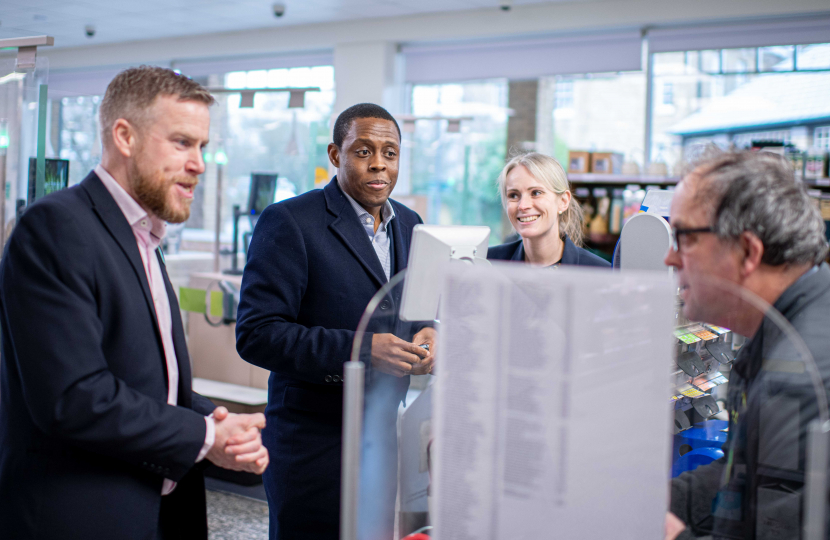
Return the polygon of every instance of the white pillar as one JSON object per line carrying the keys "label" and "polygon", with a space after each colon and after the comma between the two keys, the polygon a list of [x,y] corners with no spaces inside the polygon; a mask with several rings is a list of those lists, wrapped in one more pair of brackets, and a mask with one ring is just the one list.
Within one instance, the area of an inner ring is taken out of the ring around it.
{"label": "white pillar", "polygon": [[[331,123],[332,129],[338,115],[352,105],[366,102],[380,105],[396,116],[407,113],[406,108],[405,62],[397,43],[379,41],[342,44],[336,45],[334,52],[334,64],[336,96]],[[401,197],[410,193],[409,172],[409,150],[405,146],[402,150],[398,180],[393,197]],[[335,174],[336,170],[330,164],[329,171],[330,175]]]}
{"label": "white pillar", "polygon": [[335,47],[334,60],[336,99],[333,112],[335,116],[347,108],[357,103],[368,102],[380,105],[393,114],[404,114],[404,71],[403,56],[399,53],[397,44],[389,42],[362,42],[358,43],[339,44]]}

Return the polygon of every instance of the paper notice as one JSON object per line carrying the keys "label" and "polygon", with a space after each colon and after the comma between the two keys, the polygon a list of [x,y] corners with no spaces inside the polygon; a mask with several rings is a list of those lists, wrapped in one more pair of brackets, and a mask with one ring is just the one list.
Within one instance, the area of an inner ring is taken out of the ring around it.
{"label": "paper notice", "polygon": [[500,540],[552,538],[662,538],[669,478],[670,417],[666,402],[672,354],[673,289],[668,277],[647,273],[613,273],[579,268],[548,272],[519,265],[476,267],[458,265],[450,271],[442,301],[441,324],[442,348],[433,419],[436,438],[434,537],[438,540]]}

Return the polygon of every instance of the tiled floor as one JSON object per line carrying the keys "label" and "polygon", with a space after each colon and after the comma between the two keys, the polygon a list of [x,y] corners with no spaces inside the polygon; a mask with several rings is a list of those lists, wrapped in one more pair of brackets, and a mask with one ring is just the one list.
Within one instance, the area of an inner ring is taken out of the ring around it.
{"label": "tiled floor", "polygon": [[267,540],[269,519],[267,503],[259,500],[221,491],[207,490],[207,505],[209,536],[209,540]]}

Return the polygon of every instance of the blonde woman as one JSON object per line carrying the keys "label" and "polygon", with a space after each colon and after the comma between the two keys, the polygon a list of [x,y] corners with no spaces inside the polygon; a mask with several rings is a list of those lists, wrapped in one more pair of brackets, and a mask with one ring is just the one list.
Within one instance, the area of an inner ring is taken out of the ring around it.
{"label": "blonde woman", "polygon": [[554,158],[538,153],[528,153],[513,158],[507,163],[498,179],[498,185],[505,211],[512,225],[521,238],[516,241],[492,247],[488,251],[487,259],[518,261],[541,267],[556,267],[563,265],[610,267],[610,263],[582,248],[582,210],[571,194],[564,169]]}

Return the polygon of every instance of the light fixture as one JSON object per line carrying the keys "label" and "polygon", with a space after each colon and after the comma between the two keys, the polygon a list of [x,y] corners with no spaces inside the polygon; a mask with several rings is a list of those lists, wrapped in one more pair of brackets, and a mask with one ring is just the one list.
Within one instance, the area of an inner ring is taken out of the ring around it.
{"label": "light fixture", "polygon": [[289,99],[288,108],[303,108],[304,106],[305,90],[291,90]]}
{"label": "light fixture", "polygon": [[395,116],[402,123],[401,131],[407,133],[413,133],[415,130],[415,121],[439,121],[444,120],[448,121],[447,128],[447,133],[459,133],[461,130],[461,122],[473,120],[473,116],[424,116],[402,115]]}
{"label": "light fixture", "polygon": [[241,91],[240,94],[241,98],[240,99],[240,108],[254,108],[254,101],[255,91]]}
{"label": "light fixture", "polygon": [[54,37],[42,35],[33,37],[0,39],[0,49],[13,48],[17,48],[17,56],[15,70],[17,72],[32,71],[36,66],[37,46],[50,46],[54,45]]}
{"label": "light fixture", "polygon": [[254,95],[257,93],[289,92],[289,99],[288,108],[300,108],[304,107],[304,98],[306,92],[318,92],[322,90],[318,87],[303,87],[299,88],[287,87],[282,88],[251,88],[243,89],[221,88],[207,88],[213,94],[218,94],[239,93],[241,97],[240,100],[240,108],[252,108],[254,105]]}
{"label": "light fixture", "polygon": [[223,165],[227,164],[228,160],[227,156],[223,149],[220,149],[216,151],[214,158],[217,165]]}

